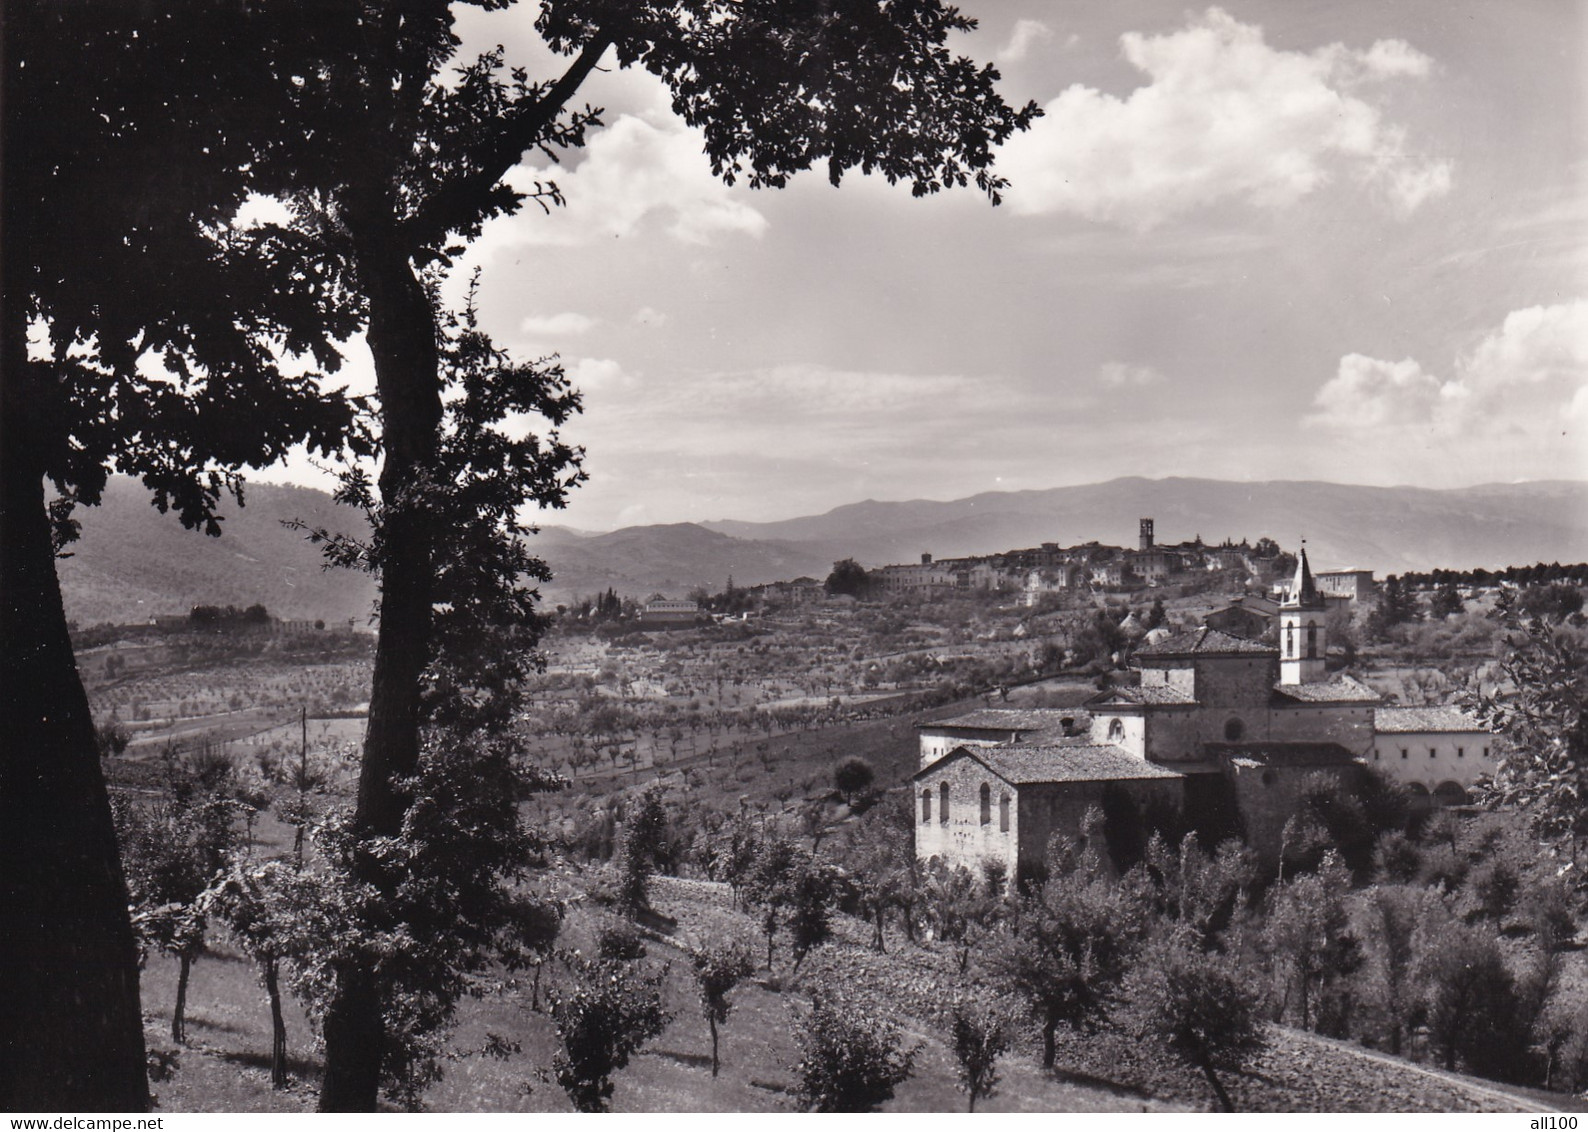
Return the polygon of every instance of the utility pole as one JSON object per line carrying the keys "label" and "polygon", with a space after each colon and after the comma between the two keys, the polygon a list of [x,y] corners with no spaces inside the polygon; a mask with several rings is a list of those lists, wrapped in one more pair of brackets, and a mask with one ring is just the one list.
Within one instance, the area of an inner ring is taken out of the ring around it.
{"label": "utility pole", "polygon": [[300,800],[297,829],[295,839],[295,851],[298,871],[303,869],[303,853],[306,823],[306,796],[308,788],[306,705],[300,705],[300,771],[298,781]]}

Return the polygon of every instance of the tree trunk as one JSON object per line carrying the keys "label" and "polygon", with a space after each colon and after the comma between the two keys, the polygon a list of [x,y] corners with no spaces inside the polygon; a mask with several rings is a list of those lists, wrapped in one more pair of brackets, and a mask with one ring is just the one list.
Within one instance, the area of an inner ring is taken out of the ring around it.
{"label": "tree trunk", "polygon": [[179,977],[175,1004],[172,1017],[171,1034],[173,1042],[185,1045],[185,1009],[192,959],[189,954],[184,953],[179,956]]}
{"label": "tree trunk", "polygon": [[1050,1070],[1054,1067],[1056,1055],[1056,1020],[1050,1017],[1043,1023],[1042,1034],[1044,1046],[1043,1061],[1043,1067]]}
{"label": "tree trunk", "polygon": [[57,577],[43,485],[44,466],[33,441],[54,431],[39,415],[46,378],[26,361],[26,330],[12,296],[6,297],[0,412],[0,715],[6,729],[0,752],[0,1004],[0,1111],[146,1111],[150,1105],[138,983],[138,960],[107,792],[100,767],[89,705],[76,669]]}
{"label": "tree trunk", "polygon": [[718,1047],[718,1027],[714,1015],[708,1014],[708,1022],[712,1046],[712,1078],[718,1077],[719,1068]]}
{"label": "tree trunk", "polygon": [[323,1024],[327,1055],[318,1106],[320,1112],[373,1111],[379,1093],[385,1038],[381,996],[370,974],[360,967],[339,972],[336,993]]}
{"label": "tree trunk", "polygon": [[287,1035],[282,1010],[277,961],[272,958],[263,963],[263,975],[271,1010],[272,1028],[271,1077],[273,1089],[285,1089],[289,1083],[287,1067]]}
{"label": "tree trunk", "polygon": [[[433,529],[426,483],[434,467],[441,418],[435,314],[390,221],[367,222],[357,238],[360,274],[370,301],[368,340],[374,360],[381,407],[384,454],[379,483],[383,507],[379,629],[354,823],[363,836],[397,836],[411,798],[397,787],[396,780],[414,774],[418,766],[422,675],[430,657]],[[325,1025],[326,1067],[319,1105],[321,1111],[374,1111],[378,1099],[384,1031],[383,993],[365,966],[355,963],[343,967]],[[372,871],[365,878],[389,893],[395,881]],[[393,216],[388,202],[379,199],[364,215]]]}
{"label": "tree trunk", "polygon": [[1200,1067],[1213,1090],[1221,1107],[1221,1111],[1228,1113],[1233,1113],[1235,1109],[1227,1092],[1213,1070],[1211,1063],[1204,1059],[1201,1063]]}

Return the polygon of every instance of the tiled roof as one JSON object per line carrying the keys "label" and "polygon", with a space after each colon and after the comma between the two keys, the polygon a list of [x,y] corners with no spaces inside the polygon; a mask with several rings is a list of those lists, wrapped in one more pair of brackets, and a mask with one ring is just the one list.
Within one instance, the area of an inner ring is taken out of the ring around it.
{"label": "tiled roof", "polygon": [[1487,731],[1474,716],[1453,705],[1422,707],[1380,707],[1375,712],[1375,730],[1380,733],[1462,732],[1482,732]]}
{"label": "tiled roof", "polygon": [[1138,658],[1216,655],[1277,655],[1277,649],[1235,636],[1206,626],[1179,633],[1157,644],[1137,652]]}
{"label": "tiled roof", "polygon": [[1182,773],[1145,761],[1115,745],[1029,745],[957,748],[914,775],[918,779],[930,774],[950,760],[962,756],[979,761],[995,774],[1014,785],[1055,782],[1106,781],[1132,779],[1171,779],[1183,777]]}
{"label": "tiled roof", "polygon": [[1211,754],[1225,756],[1242,765],[1260,765],[1283,766],[1339,765],[1354,761],[1354,755],[1342,745],[1331,743],[1282,742],[1208,744],[1206,750]]}
{"label": "tiled roof", "polygon": [[1072,718],[1077,728],[1089,726],[1089,716],[1084,710],[1067,708],[1059,709],[979,709],[963,715],[919,724],[918,729],[952,728],[1003,731],[1060,731],[1062,718]]}
{"label": "tiled roof", "polygon": [[1123,686],[1110,689],[1093,698],[1089,703],[1099,707],[1109,704],[1193,705],[1198,702],[1192,694],[1182,689],[1163,685]]}
{"label": "tiled roof", "polygon": [[1273,691],[1280,697],[1306,703],[1379,703],[1383,698],[1367,686],[1349,676],[1341,675],[1327,682],[1291,684],[1274,684]]}

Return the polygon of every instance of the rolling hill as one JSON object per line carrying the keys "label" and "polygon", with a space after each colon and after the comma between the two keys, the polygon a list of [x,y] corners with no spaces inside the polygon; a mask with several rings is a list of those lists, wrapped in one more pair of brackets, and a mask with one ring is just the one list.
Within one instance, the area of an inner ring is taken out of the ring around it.
{"label": "rolling hill", "polygon": [[[955,501],[860,502],[817,515],[774,522],[723,521],[631,527],[597,535],[548,524],[535,539],[535,549],[557,573],[544,595],[554,603],[612,588],[623,594],[681,596],[697,585],[719,590],[731,576],[739,585],[826,574],[835,560],[851,556],[870,566],[917,560],[923,551],[941,558],[1034,546],[1043,542],[1135,544],[1138,518],[1153,516],[1160,542],[1269,536],[1291,548],[1304,536],[1319,568],[1358,566],[1383,574],[1444,566],[1457,568],[1588,560],[1588,483],[1557,481],[1443,490],[1365,487],[1314,482],[1241,483],[1185,478],[1154,480],[1127,478],[1100,484],[1035,491],[982,494]],[[246,508],[231,507],[219,540],[183,530],[174,517],[158,515],[132,480],[114,479],[101,507],[81,509],[83,536],[59,567],[69,616],[84,624],[181,613],[197,603],[244,605],[261,602],[279,617],[332,620],[368,617],[375,589],[366,576],[321,569],[318,551],[283,520],[357,532],[362,519],[313,489],[257,484],[249,488]]]}
{"label": "rolling hill", "polygon": [[739,538],[845,545],[849,554],[868,564],[914,561],[923,551],[945,558],[1035,545],[1048,541],[1071,545],[1091,540],[1134,547],[1139,517],[1154,517],[1159,542],[1171,543],[1199,536],[1209,542],[1267,535],[1292,548],[1305,536],[1313,560],[1324,568],[1362,567],[1384,574],[1437,567],[1467,568],[1588,559],[1588,483],[1558,481],[1440,490],[1404,487],[1379,488],[1316,482],[1235,482],[1182,478],[1159,479],[1123,478],[1100,484],[1032,491],[982,494],[955,501],[865,502],[837,508],[822,515],[769,523],[709,522],[706,527]]}

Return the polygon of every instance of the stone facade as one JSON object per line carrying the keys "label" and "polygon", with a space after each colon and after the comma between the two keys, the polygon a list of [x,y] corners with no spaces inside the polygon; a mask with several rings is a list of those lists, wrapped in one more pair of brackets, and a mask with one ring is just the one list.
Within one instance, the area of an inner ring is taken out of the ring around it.
{"label": "stone facade", "polygon": [[1479,777],[1493,774],[1499,761],[1494,735],[1481,727],[1475,718],[1454,707],[1387,707],[1378,709],[1371,753],[1364,761],[1388,777],[1406,786],[1415,795],[1434,797],[1446,805],[1467,803],[1471,788]]}

